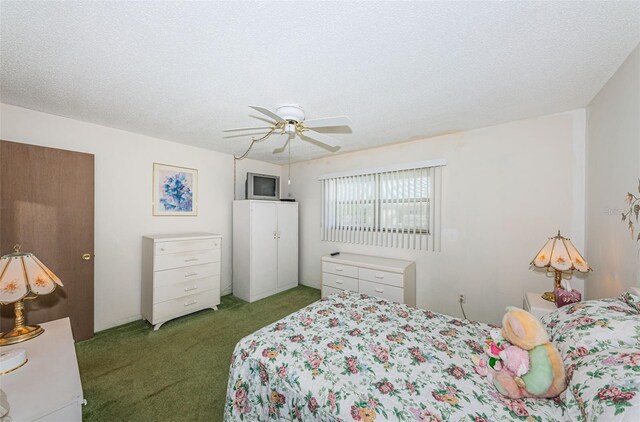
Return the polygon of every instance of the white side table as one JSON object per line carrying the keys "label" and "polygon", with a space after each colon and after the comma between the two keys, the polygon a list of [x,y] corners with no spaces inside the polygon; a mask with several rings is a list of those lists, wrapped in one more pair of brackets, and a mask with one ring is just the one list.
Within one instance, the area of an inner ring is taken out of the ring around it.
{"label": "white side table", "polygon": [[557,309],[556,304],[553,302],[548,301],[542,298],[540,293],[527,292],[523,301],[523,309],[529,312],[538,318],[540,318],[545,315]]}
{"label": "white side table", "polygon": [[43,334],[30,340],[3,347],[3,351],[18,348],[26,349],[28,362],[22,367],[10,373],[0,376],[0,386],[6,394],[10,408],[8,416],[12,421],[62,421],[69,422],[82,420],[83,393],[69,318],[65,318],[41,324],[45,330]]}

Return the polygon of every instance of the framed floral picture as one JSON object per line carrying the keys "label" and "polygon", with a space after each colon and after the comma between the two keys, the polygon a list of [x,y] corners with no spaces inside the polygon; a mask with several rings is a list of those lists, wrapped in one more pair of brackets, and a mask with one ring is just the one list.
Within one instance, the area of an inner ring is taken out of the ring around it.
{"label": "framed floral picture", "polygon": [[198,173],[197,169],[186,168],[156,163],[153,164],[153,216],[197,216],[197,211]]}

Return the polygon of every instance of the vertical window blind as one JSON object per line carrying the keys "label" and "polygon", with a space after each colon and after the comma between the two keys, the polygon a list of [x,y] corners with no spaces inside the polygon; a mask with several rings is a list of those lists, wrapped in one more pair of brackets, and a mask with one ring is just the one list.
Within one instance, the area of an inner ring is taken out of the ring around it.
{"label": "vertical window blind", "polygon": [[439,190],[439,167],[445,164],[442,160],[398,166],[327,175],[320,177],[322,184],[322,240],[347,243],[424,250],[436,250],[437,224],[439,220],[439,211],[437,205]]}

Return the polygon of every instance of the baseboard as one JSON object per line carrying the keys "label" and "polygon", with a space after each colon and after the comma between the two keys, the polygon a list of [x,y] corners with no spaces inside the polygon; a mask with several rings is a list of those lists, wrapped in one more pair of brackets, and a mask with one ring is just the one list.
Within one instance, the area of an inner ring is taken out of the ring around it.
{"label": "baseboard", "polygon": [[[94,330],[95,333],[102,331],[142,319],[142,314],[136,315],[110,322],[106,325],[101,327],[95,327]],[[232,294],[233,290],[232,291],[232,286],[228,286],[228,287],[221,291],[221,296]],[[320,289],[320,285],[313,284],[299,283],[312,288]]]}
{"label": "baseboard", "polygon": [[321,286],[319,282],[306,282],[300,281],[299,284],[302,285],[320,290],[321,288]]}
{"label": "baseboard", "polygon": [[137,321],[142,319],[142,315],[138,313],[138,315],[131,316],[126,318],[124,318],[111,322],[106,325],[102,327],[97,328],[96,326],[94,329],[95,333],[102,331],[122,325],[132,322]]}

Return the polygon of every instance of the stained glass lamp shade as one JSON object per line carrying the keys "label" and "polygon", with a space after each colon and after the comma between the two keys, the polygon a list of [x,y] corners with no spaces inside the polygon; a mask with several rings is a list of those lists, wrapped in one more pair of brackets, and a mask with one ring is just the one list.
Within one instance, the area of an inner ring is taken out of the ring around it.
{"label": "stained glass lamp shade", "polygon": [[54,274],[32,254],[20,252],[20,247],[16,245],[14,253],[0,257],[0,305],[14,304],[15,318],[15,326],[10,332],[0,333],[0,346],[21,342],[40,335],[44,330],[39,326],[26,326],[24,315],[24,300],[35,299],[39,296],[52,293],[57,285],[62,286],[60,279]]}
{"label": "stained glass lamp shade", "polygon": [[[560,281],[561,283],[563,273],[570,274],[575,270],[586,273],[592,270],[586,261],[572,243],[570,239],[562,237],[559,230],[557,236],[549,238],[548,240],[530,264],[539,268],[546,268],[548,272],[554,271],[555,289],[561,288]],[[555,302],[555,290],[552,292],[546,292],[541,296],[546,300]]]}

